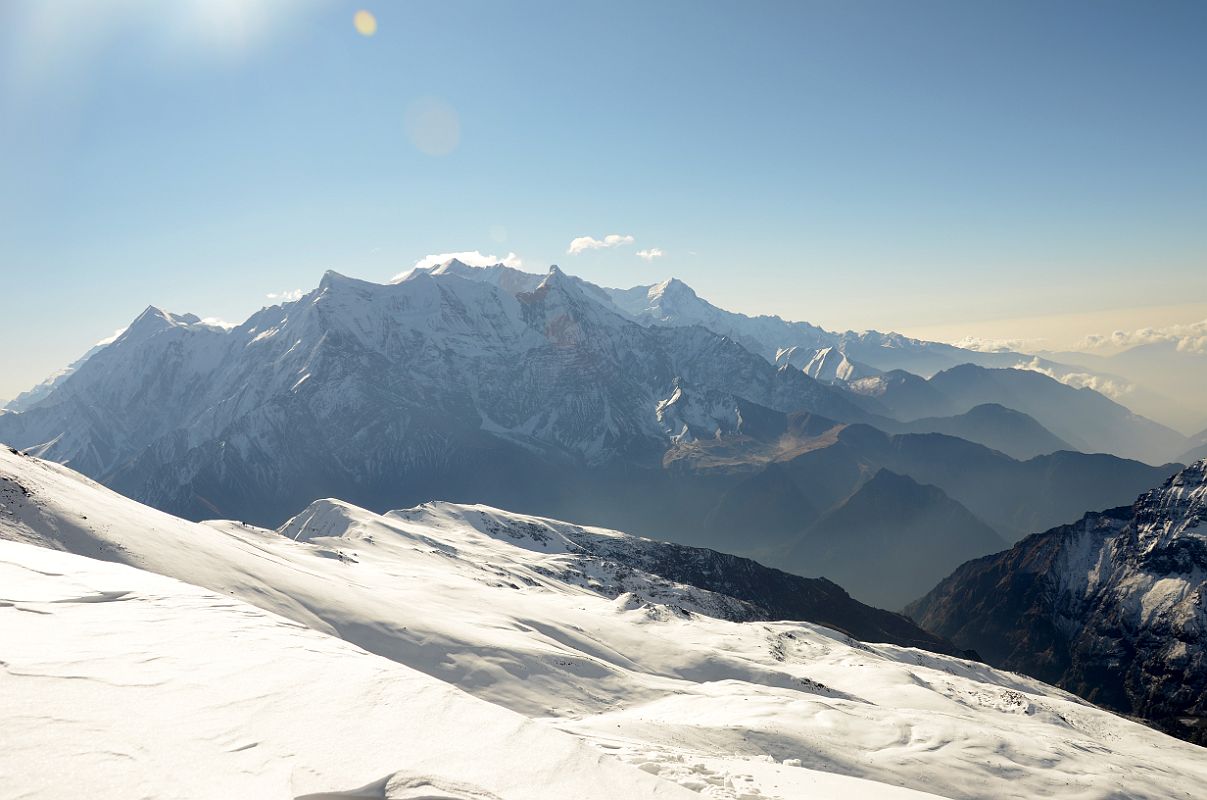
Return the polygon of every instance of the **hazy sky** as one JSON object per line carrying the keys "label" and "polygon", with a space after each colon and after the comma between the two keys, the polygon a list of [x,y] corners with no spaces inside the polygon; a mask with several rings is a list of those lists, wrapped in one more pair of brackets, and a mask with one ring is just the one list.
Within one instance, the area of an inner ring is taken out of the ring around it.
{"label": "hazy sky", "polygon": [[[719,305],[848,328],[872,327],[943,336],[1041,337],[1056,346],[1118,327],[1194,322],[1207,311],[1207,2],[859,2],[855,0],[760,2],[320,2],[260,0],[131,1],[5,0],[0,5],[0,331],[3,342],[0,397],[13,396],[152,305],[240,322],[275,293],[312,288],[326,268],[384,281],[428,254],[464,250],[516,256],[533,272],[553,263],[604,285],[633,285],[677,274]],[[573,239],[619,236],[616,246],[569,248]],[[353,24],[359,8],[375,15],[375,26]]]}

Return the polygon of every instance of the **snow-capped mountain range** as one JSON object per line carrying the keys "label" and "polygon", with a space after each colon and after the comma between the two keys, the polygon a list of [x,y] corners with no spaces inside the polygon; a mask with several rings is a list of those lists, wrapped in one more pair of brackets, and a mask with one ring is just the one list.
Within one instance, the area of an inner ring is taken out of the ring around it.
{"label": "snow-capped mountain range", "polygon": [[1026,538],[1008,551],[964,564],[909,610],[923,625],[983,654],[990,663],[1035,675],[1118,711],[1144,718],[1195,742],[1207,743],[1207,459],[1191,465],[1129,506],[1086,515],[1081,521]]}
{"label": "snow-capped mountain range", "polygon": [[[766,317],[750,318],[713,307],[678,280],[624,291],[603,289],[557,270],[540,277],[499,265],[479,269],[452,261],[383,286],[327,272],[318,287],[295,302],[265,308],[234,329],[216,328],[196,318],[149,308],[115,339],[0,417],[0,439],[82,471],[143,501],[196,519],[217,514],[273,523],[316,496],[337,495],[380,509],[411,498],[443,497],[495,501],[512,508],[577,493],[566,482],[583,471],[611,470],[629,481],[634,469],[658,469],[668,448],[686,441],[741,435],[760,414],[805,411],[843,422],[872,422],[892,431],[900,414],[873,392],[848,393],[842,377],[859,374],[849,356],[880,370],[924,358],[934,366],[961,360],[1006,359],[893,335],[829,334],[817,327]],[[819,382],[782,355],[794,348],[814,348],[806,366],[840,384]],[[1105,427],[1140,425],[1103,397],[1112,409]],[[1086,446],[1112,438],[1102,433]]]}
{"label": "snow-capped mountain range", "polygon": [[[827,380],[848,380],[898,368],[926,378],[945,369],[967,363],[996,368],[1023,367],[1044,369],[1059,377],[1074,371],[1062,364],[1014,352],[985,352],[878,331],[832,332],[806,322],[787,321],[772,315],[751,316],[722,309],[700,297],[688,284],[676,278],[625,289],[606,288],[575,278],[588,294],[599,301],[610,301],[614,308],[642,324],[677,327],[697,325],[734,340],[773,363],[785,363],[819,374]],[[499,264],[487,267],[471,267],[455,259],[434,267],[414,270],[400,279],[405,282],[417,274],[454,275],[491,284],[511,293],[530,291],[540,284],[542,276]]]}
{"label": "snow-capped mountain range", "polygon": [[684,422],[709,431],[740,427],[737,399],[782,411],[806,408],[840,419],[870,418],[852,399],[796,370],[778,368],[732,341],[700,327],[643,327],[589,296],[582,283],[553,268],[533,291],[513,295],[488,282],[446,272],[414,274],[396,285],[378,285],[327,273],[318,288],[296,302],[264,309],[230,331],[151,308],[25,412],[0,415],[0,439],[69,465],[148,502],[197,518],[220,510],[264,521],[320,494],[387,493],[401,481],[425,479],[454,492],[485,462],[504,484],[523,474],[521,485],[560,464],[657,466],[669,440],[685,430],[667,431],[656,410],[683,389],[715,399]]}
{"label": "snow-capped mountain range", "polygon": [[5,788],[22,797],[222,796],[495,800],[555,797],[866,798],[1183,798],[1207,793],[1207,767],[1198,748],[1112,714],[1033,679],[923,650],[868,643],[808,622],[760,621],[751,601],[666,576],[679,565],[646,540],[485,507],[440,503],[379,515],[332,499],[315,502],[274,531],[228,521],[193,523],[142,506],[53,463],[3,449],[0,462],[0,639],[6,642],[0,679],[21,690],[0,691]]}

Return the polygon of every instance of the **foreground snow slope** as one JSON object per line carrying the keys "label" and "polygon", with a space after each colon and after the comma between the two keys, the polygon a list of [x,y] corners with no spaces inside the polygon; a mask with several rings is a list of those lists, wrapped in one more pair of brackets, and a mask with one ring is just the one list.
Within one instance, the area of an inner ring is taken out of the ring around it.
{"label": "foreground snow slope", "polygon": [[144,571],[12,542],[0,542],[0,641],[4,641],[0,698],[0,795],[10,798],[293,798],[367,788],[359,797],[466,799],[543,798],[692,797],[688,791],[609,758],[571,737],[474,698],[427,676],[237,600]]}
{"label": "foreground snow slope", "polygon": [[[865,645],[828,629],[802,623],[731,622],[714,617],[733,612],[735,600],[673,583],[583,548],[586,538],[603,539],[618,553],[631,546],[632,537],[478,507],[436,504],[380,516],[333,501],[319,501],[274,533],[231,522],[192,524],[133,503],[60,466],[0,451],[0,537],[57,547],[178,577],[269,610],[455,685],[473,695],[581,737],[604,752],[710,797],[896,797],[903,787],[951,798],[1109,797],[1182,798],[1207,796],[1207,767],[1201,750],[1105,712],[1045,684],[969,662],[905,648]],[[321,691],[309,704],[335,716],[342,713],[344,694],[323,706]],[[142,658],[155,658],[159,645],[149,641]],[[297,676],[284,675],[279,685],[284,692]],[[474,751],[490,758],[492,745],[485,743]]]}

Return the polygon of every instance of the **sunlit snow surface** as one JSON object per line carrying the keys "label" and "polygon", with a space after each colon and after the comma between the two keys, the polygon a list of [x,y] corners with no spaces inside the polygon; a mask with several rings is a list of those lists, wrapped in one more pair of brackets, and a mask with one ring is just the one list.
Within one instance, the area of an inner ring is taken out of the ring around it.
{"label": "sunlit snow surface", "polygon": [[683,587],[582,552],[581,537],[604,537],[617,550],[641,546],[631,537],[477,507],[437,504],[381,516],[333,501],[317,502],[276,533],[227,522],[192,524],[133,503],[61,467],[0,451],[0,536],[126,564],[203,586],[208,592],[143,572],[17,545],[0,544],[0,786],[4,797],[288,797],[369,787],[361,796],[406,798],[675,797],[694,791],[711,798],[916,797],[919,791],[945,797],[1207,797],[1207,763],[1202,750],[1105,712],[1044,684],[968,662],[892,646],[859,644],[833,631],[802,623],[733,623],[707,615],[725,613],[727,599]]}
{"label": "sunlit snow surface", "polygon": [[453,798],[683,797],[691,794],[605,758],[579,741],[465,694],[444,683],[239,601],[147,572],[10,542],[0,542],[0,628],[3,632],[3,731],[0,735],[0,795],[9,798],[288,798],[367,788],[362,797]]}

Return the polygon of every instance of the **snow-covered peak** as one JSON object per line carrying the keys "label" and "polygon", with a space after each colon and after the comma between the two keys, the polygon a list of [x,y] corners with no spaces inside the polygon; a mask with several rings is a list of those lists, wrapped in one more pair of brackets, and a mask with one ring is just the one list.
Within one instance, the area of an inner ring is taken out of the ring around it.
{"label": "snow-covered peak", "polygon": [[635,328],[632,322],[623,317],[618,310],[599,294],[599,288],[576,277],[567,275],[556,265],[552,265],[547,274],[533,291],[519,296],[530,313],[530,320],[539,322],[548,336],[562,343],[572,341],[593,346],[614,347],[618,342],[603,340],[589,341],[586,337],[604,335],[605,329],[610,340],[624,327]]}
{"label": "snow-covered peak", "polygon": [[418,266],[394,280],[393,283],[401,283],[413,279],[419,275],[453,275],[469,280],[491,284],[513,295],[534,290],[545,277],[541,275],[522,271],[501,262],[482,266],[470,265],[457,258],[451,258],[439,264],[428,267]]}
{"label": "snow-covered peak", "polygon": [[656,284],[625,290],[610,290],[613,302],[635,317],[660,324],[701,324],[714,316],[713,311],[717,310],[698,296],[692,288],[678,278],[671,277]]}
{"label": "snow-covered peak", "polygon": [[353,532],[357,529],[360,521],[373,516],[372,512],[334,498],[325,498],[314,501],[301,512],[293,517],[277,530],[280,534],[296,541],[307,541],[318,538],[357,538]]}
{"label": "snow-covered peak", "polygon": [[[478,268],[472,267],[457,258],[452,258],[438,265],[432,270],[432,274],[464,274]],[[500,263],[491,266],[498,267],[504,266]]]}
{"label": "snow-covered peak", "polygon": [[[800,368],[809,376],[828,383],[847,382],[878,374],[878,370],[860,364],[848,358],[846,354],[833,345],[815,350]],[[791,348],[781,352],[776,360],[785,360],[795,366],[799,353],[798,348]]]}
{"label": "snow-covered peak", "polygon": [[1139,498],[1134,508],[1138,529],[1138,540],[1141,547],[1150,554],[1160,548],[1176,547],[1181,539],[1195,539],[1203,542],[1203,563],[1199,566],[1207,572],[1207,458],[1194,463],[1172,476],[1162,487],[1155,489]]}
{"label": "snow-covered peak", "polygon": [[537,290],[547,289],[556,286],[565,286],[567,281],[565,273],[556,265],[551,265],[546,275],[538,286]]}
{"label": "snow-covered peak", "polygon": [[345,275],[334,270],[325,270],[318,287],[319,292],[330,291],[354,291],[369,292],[384,288],[385,285]]}
{"label": "snow-covered peak", "polygon": [[180,314],[174,314],[163,310],[152,305],[148,307],[135,318],[121,335],[114,341],[126,340],[149,335],[171,328],[188,328],[201,325],[201,319],[192,313]]}
{"label": "snow-covered peak", "polygon": [[717,440],[740,433],[743,425],[742,401],[731,394],[713,391],[702,391],[688,385],[680,378],[676,378],[670,395],[657,404],[657,419],[668,437],[677,444],[685,444],[700,440]]}
{"label": "snow-covered peak", "polygon": [[698,295],[689,285],[677,278],[671,277],[649,288],[647,296],[652,303],[671,301],[699,300]]}

